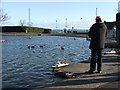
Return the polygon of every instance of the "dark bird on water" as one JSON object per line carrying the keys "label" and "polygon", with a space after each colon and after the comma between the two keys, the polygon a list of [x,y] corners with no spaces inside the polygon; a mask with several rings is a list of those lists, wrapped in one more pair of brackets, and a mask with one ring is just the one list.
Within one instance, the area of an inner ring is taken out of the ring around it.
{"label": "dark bird on water", "polygon": [[35,48],[35,46],[31,46],[31,48]]}
{"label": "dark bird on water", "polygon": [[43,45],[40,45],[40,47],[43,47]]}
{"label": "dark bird on water", "polygon": [[28,45],[28,48],[35,48],[35,46],[32,46]]}
{"label": "dark bird on water", "polygon": [[76,38],[73,39],[76,40]]}
{"label": "dark bird on water", "polygon": [[30,48],[30,46],[27,47]]}
{"label": "dark bird on water", "polygon": [[64,50],[64,47],[61,47],[61,50]]}

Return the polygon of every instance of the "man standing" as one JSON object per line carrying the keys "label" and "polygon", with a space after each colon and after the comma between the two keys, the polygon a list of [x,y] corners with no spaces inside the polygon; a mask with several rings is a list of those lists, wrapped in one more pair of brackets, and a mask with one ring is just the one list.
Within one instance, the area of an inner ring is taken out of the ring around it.
{"label": "man standing", "polygon": [[89,47],[91,50],[91,56],[92,56],[90,64],[90,68],[88,72],[90,73],[94,73],[94,72],[96,68],[96,61],[97,63],[97,72],[100,73],[101,73],[102,69],[101,70],[102,66],[102,51],[104,47],[105,38],[107,27],[106,26],[102,21],[100,16],[97,16],[95,20],[96,20],[96,23],[92,25],[88,33],[88,35],[91,39],[90,46]]}

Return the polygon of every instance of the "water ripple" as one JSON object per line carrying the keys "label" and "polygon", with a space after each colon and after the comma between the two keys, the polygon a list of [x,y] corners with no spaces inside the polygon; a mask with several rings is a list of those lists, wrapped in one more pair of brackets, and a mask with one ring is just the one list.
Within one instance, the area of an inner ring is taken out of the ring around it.
{"label": "water ripple", "polygon": [[[33,38],[29,39],[28,38],[29,36],[3,36],[2,38],[8,42],[4,43],[3,42],[3,46],[2,50],[3,54],[2,60],[3,70],[3,77],[2,75],[3,83],[3,88],[7,87],[10,88],[8,87],[14,88],[12,87],[19,88],[26,88],[24,87],[32,88],[43,87],[47,84],[51,84],[60,80],[62,80],[63,79],[54,76],[52,70],[51,66],[56,62],[58,58],[64,59],[65,57],[71,63],[76,63],[86,59],[89,58],[90,54],[90,52],[88,48],[89,42],[85,40],[87,39],[81,38],[68,37],[54,36],[31,36]],[[33,46],[33,45],[36,47],[32,48],[28,48],[28,45]],[[61,49],[61,47],[64,47],[64,50]]]}

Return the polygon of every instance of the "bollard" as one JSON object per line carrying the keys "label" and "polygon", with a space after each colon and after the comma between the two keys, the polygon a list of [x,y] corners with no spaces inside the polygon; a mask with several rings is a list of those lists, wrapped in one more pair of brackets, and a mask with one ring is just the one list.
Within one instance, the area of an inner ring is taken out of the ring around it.
{"label": "bollard", "polygon": [[120,13],[117,13],[116,16],[116,38],[118,46],[119,48],[120,46]]}

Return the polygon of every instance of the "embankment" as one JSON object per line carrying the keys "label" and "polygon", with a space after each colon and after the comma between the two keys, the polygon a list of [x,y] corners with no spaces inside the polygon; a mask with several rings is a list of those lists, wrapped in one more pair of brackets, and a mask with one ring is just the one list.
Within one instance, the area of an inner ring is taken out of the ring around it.
{"label": "embankment", "polygon": [[35,27],[21,26],[4,26],[0,27],[1,29],[2,27],[1,35],[17,35],[15,34],[20,35],[18,34],[22,35],[20,34],[25,35],[33,35],[31,34],[36,35],[38,35],[40,33],[50,33],[51,31],[51,29],[48,29]]}

